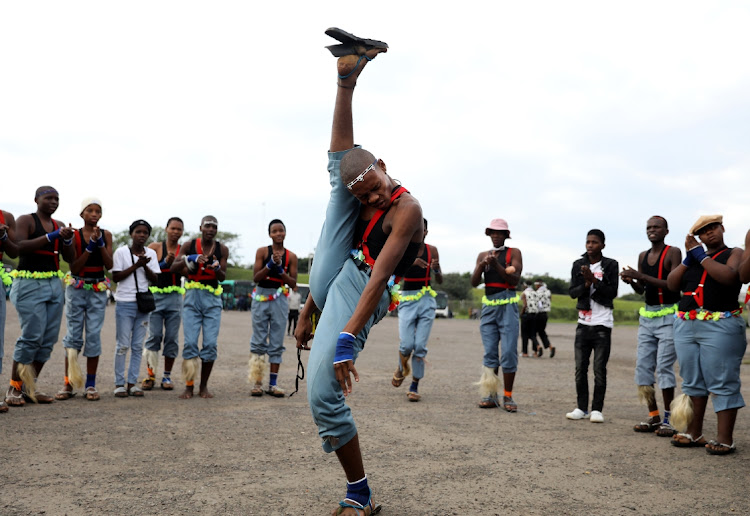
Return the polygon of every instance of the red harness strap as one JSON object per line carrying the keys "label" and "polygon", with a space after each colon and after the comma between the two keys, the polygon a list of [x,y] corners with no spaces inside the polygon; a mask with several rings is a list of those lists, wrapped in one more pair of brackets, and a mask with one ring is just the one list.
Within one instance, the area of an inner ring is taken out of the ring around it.
{"label": "red harness strap", "polygon": [[[285,251],[285,256],[284,263],[283,267],[285,272],[288,270],[289,260],[289,253],[288,249],[286,250]],[[265,279],[268,281],[272,281],[280,283],[283,286],[284,282],[281,278],[271,277],[270,276]]]}
{"label": "red harness strap", "polygon": [[[515,289],[515,287],[507,283],[485,283],[485,287],[501,288],[510,289]],[[507,249],[505,262],[506,266],[510,264],[511,258],[511,248],[508,247]]]}
{"label": "red harness strap", "polygon": [[431,257],[430,246],[425,243],[424,245],[425,245],[427,253],[427,265],[426,272],[424,280],[425,284],[425,286],[429,286],[430,279],[431,275]]}
{"label": "red harness strap", "polygon": [[[683,296],[693,296],[700,309],[703,308],[704,296],[704,285],[707,278],[707,272],[705,268],[699,283],[695,291],[690,291],[683,292]],[[714,260],[723,253],[729,249],[725,248],[714,255],[711,259]]]}
{"label": "red harness strap", "polygon": [[[667,253],[671,246],[666,245],[662,252],[660,256],[658,268],[658,279],[662,281],[663,275],[663,264]],[[659,303],[663,305],[663,289],[659,288],[658,293]]]}
{"label": "red harness strap", "polygon": [[[372,230],[381,217],[385,214],[387,210],[377,210],[368,224],[364,232],[360,245],[364,255],[365,261],[369,266],[374,268],[375,260],[371,255],[367,243],[367,239]],[[392,193],[390,200],[392,203],[403,194],[409,191],[402,186],[400,186]]]}
{"label": "red harness strap", "polygon": [[[100,275],[98,277],[104,277],[104,266],[84,266],[80,271],[80,277],[87,273],[96,273]],[[84,248],[82,243],[83,239],[82,228],[74,231],[74,236],[77,248],[81,254],[86,252]]]}
{"label": "red harness strap", "polygon": [[[216,280],[216,272],[213,270],[205,270],[205,264],[201,264],[196,273],[188,276],[190,280],[197,281]],[[196,242],[196,254],[203,254],[202,245],[202,239],[197,237]]]}
{"label": "red harness strap", "polygon": [[[56,269],[59,270],[59,238],[54,241],[54,251],[49,251],[40,249],[33,251],[34,254],[49,255],[54,256]],[[59,227],[54,219],[52,219],[53,227],[53,231],[57,230]]]}

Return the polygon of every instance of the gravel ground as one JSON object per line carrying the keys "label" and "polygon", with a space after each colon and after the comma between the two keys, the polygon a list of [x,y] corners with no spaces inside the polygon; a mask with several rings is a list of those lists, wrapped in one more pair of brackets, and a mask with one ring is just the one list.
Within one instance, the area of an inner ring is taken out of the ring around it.
{"label": "gravel ground", "polygon": [[[646,408],[638,403],[633,380],[637,327],[617,327],[613,333],[604,424],[565,420],[565,413],[575,408],[573,347],[574,325],[552,323],[547,330],[558,351],[556,358],[521,359],[514,392],[519,413],[477,409],[478,395],[473,384],[480,377],[482,351],[477,320],[437,320],[433,328],[426,376],[420,385],[423,401],[411,404],[405,397],[407,383],[397,390],[389,382],[397,361],[398,319],[388,317],[375,328],[357,365],[361,376],[350,401],[356,419],[371,487],[384,515],[565,514],[750,514],[747,480],[750,469],[750,422],[747,410],[740,410],[735,435],[738,453],[727,457],[708,456],[703,449],[676,449],[666,439],[632,432],[632,426],[646,417]],[[251,329],[249,313],[224,312],[217,361],[210,385],[215,399],[178,400],[179,391],[149,391],[143,399],[113,398],[114,308],[109,306],[103,333],[104,349],[97,378],[102,400],[93,404],[79,396],[48,406],[28,405],[0,415],[3,445],[0,455],[0,478],[4,487],[0,503],[0,514],[265,514],[329,514],[344,493],[344,477],[334,455],[323,454],[307,405],[304,381],[294,398],[250,398],[246,377]],[[40,389],[51,394],[62,386],[63,352],[59,343],[39,380]],[[7,384],[13,345],[19,330],[15,310],[9,302],[3,380]],[[296,363],[295,343],[289,338],[280,373],[281,386],[293,391]],[[705,426],[707,438],[715,437],[715,417],[710,413]],[[744,392],[750,384],[750,368],[742,366]]]}

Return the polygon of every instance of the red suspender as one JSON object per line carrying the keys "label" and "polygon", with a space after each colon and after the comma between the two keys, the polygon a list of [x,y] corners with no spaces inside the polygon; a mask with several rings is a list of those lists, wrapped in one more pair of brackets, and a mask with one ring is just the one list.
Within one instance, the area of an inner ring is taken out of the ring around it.
{"label": "red suspender", "polygon": [[[689,292],[683,292],[683,296],[693,296],[700,309],[703,308],[703,304],[704,298],[703,293],[704,289],[704,285],[707,278],[707,272],[705,268],[699,283],[695,291]],[[728,250],[728,248],[725,248],[714,255],[711,259],[714,260],[720,255],[724,252]]]}
{"label": "red suspender", "polygon": [[[507,283],[485,283],[485,287],[501,288],[510,289],[514,289],[515,287]],[[511,259],[511,249],[508,246],[505,260],[506,266],[510,265]]]}
{"label": "red suspender", "polygon": [[[671,246],[666,245],[662,252],[659,260],[658,271],[658,278],[660,281],[663,277],[663,264],[667,253]],[[658,293],[659,303],[663,305],[663,289],[659,288]]]}
{"label": "red suspender", "polygon": [[[214,270],[206,271],[204,264],[201,264],[200,267],[196,273],[192,275],[189,275],[189,279],[196,281],[207,280],[216,280],[216,274]],[[201,238],[196,238],[196,254],[203,254]]]}
{"label": "red suspender", "polygon": [[[360,246],[365,257],[365,262],[372,267],[375,265],[375,259],[371,257],[367,243],[367,239],[374,226],[386,211],[382,210],[377,210],[368,224],[364,232]],[[401,186],[399,186],[392,195],[390,201],[393,202],[404,193],[408,193],[408,190]]]}
{"label": "red suspender", "polygon": [[425,286],[428,286],[430,281],[431,271],[431,256],[430,247],[427,243],[423,244],[425,245],[427,252],[427,266],[425,278]]}

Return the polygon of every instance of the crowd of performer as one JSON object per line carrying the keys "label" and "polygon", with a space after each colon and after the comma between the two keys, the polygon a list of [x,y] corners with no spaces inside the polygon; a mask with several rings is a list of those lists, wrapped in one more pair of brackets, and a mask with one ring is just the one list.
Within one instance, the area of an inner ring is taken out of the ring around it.
{"label": "crowd of performer", "polygon": [[[358,378],[355,362],[372,327],[398,305],[400,342],[391,384],[398,388],[411,375],[406,395],[409,402],[421,401],[428,342],[436,308],[432,283],[443,282],[438,249],[424,241],[429,229],[418,201],[387,173],[386,162],[354,144],[352,102],[356,83],[365,66],[388,47],[382,42],[358,38],[334,28],[330,31],[342,44],[330,47],[337,60],[338,77],[329,155],[330,197],[310,277],[310,295],[301,307],[297,291],[297,255],[285,248],[286,226],[277,218],[268,223],[269,245],[258,248],[255,258],[249,367],[250,396],[285,397],[277,379],[284,352],[284,329],[296,336],[298,349],[312,349],[307,363],[308,401],[325,452],[336,452],[348,481],[337,514],[377,513],[364,468],[357,429],[346,399]],[[114,397],[140,397],[157,385],[160,350],[164,358],[159,386],[165,390],[175,389],[172,372],[179,350],[179,327],[183,328],[181,399],[197,396],[213,398],[207,384],[217,357],[222,308],[220,283],[225,279],[229,249],[216,239],[219,220],[209,214],[200,221],[200,237],[181,244],[185,223],[176,216],[166,222],[166,241],[147,244],[153,227],[141,218],[130,225],[131,244],[113,250],[112,234],[100,227],[103,203],[93,196],[80,202],[80,229],[52,218],[60,201],[57,189],[44,185],[35,191],[36,212],[18,217],[0,209],[0,253],[19,260],[12,279],[3,273],[0,296],[12,284],[10,295],[22,328],[13,350],[10,382],[0,413],[30,401],[41,404],[71,399],[81,389],[86,400],[100,400],[96,382],[110,273],[115,284],[116,347],[114,361]],[[569,291],[579,313],[574,342],[576,405],[566,418],[603,424],[608,362],[619,280],[646,297],[640,316],[635,374],[638,395],[648,408],[648,417],[633,430],[669,438],[675,447],[704,447],[710,455],[725,455],[735,451],[733,432],[738,409],[745,405],[740,390],[740,366],[746,347],[745,323],[738,298],[742,284],[750,281],[750,230],[744,250],[725,246],[723,217],[700,216],[684,239],[685,259],[679,247],[667,245],[668,221],[657,215],[645,223],[650,247],[639,254],[636,270],[603,255],[606,239],[603,230],[591,229],[585,237],[585,252],[572,265]],[[522,357],[527,357],[529,339],[534,357],[556,356],[545,330],[551,305],[549,289],[542,283],[519,287],[524,264],[521,250],[507,245],[512,233],[506,219],[496,218],[484,229],[492,248],[479,253],[470,279],[473,286],[485,285],[479,327],[484,351],[479,389],[479,408],[518,411],[512,392],[519,362],[518,337],[521,332]],[[37,390],[36,382],[57,341],[64,311],[67,324],[63,341],[65,368],[63,386],[53,397]],[[710,393],[717,420],[716,439],[705,439],[702,427]],[[2,369],[5,304],[0,302],[0,374]],[[675,362],[680,365],[682,395],[676,396]],[[594,388],[590,397],[588,369],[593,355]],[[146,377],[137,385],[145,346]],[[60,257],[70,264],[70,273],[62,275]],[[85,376],[78,361],[81,352],[86,359]],[[654,385],[661,393],[662,412]]]}

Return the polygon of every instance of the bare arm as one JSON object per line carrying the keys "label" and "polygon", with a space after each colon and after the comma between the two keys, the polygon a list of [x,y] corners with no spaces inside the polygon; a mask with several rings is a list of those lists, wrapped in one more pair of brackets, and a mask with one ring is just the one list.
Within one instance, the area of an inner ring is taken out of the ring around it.
{"label": "bare arm", "polygon": [[739,274],[740,280],[743,284],[750,282],[750,230],[747,231],[745,242],[745,250],[744,250],[739,268]]}
{"label": "bare arm", "polygon": [[0,241],[0,251],[1,251],[11,258],[17,258],[19,253],[19,248],[16,242],[16,222],[14,216],[8,212],[4,212],[5,224],[0,224],[0,237],[6,235],[8,236],[4,240]]}
{"label": "bare arm", "polygon": [[439,254],[437,248],[434,246],[430,246],[432,258],[430,266],[435,276],[435,280],[438,284],[442,284],[443,280],[442,272],[439,261]]}
{"label": "bare arm", "polygon": [[175,258],[170,267],[170,272],[174,274],[179,274],[185,276],[187,276],[188,271],[185,262],[185,258],[189,249],[189,245],[182,245],[178,254],[177,258]]}

